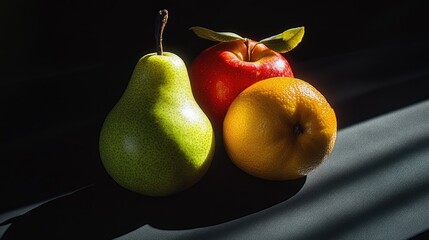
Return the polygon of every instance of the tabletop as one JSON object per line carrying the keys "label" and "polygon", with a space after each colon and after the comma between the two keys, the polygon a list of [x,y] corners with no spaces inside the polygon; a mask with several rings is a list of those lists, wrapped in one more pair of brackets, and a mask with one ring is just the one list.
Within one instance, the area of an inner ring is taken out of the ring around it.
{"label": "tabletop", "polygon": [[[2,239],[19,239],[26,236],[38,238],[67,238],[126,239],[411,239],[428,230],[429,222],[429,146],[429,100],[425,100],[339,130],[335,147],[330,157],[304,179],[281,182],[266,182],[236,174],[233,166],[223,166],[223,180],[219,180],[219,172],[212,170],[204,180],[191,190],[170,198],[155,199],[138,196],[105,184],[94,184],[64,195],[0,214]],[[226,162],[215,165],[212,169],[217,169]],[[234,174],[237,181],[233,182],[230,174]]]}

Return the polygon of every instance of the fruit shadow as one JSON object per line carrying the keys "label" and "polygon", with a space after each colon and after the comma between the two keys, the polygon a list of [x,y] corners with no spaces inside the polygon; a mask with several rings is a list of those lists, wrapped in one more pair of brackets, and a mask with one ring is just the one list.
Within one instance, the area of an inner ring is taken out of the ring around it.
{"label": "fruit shadow", "polygon": [[232,164],[225,152],[221,141],[217,141],[216,150],[212,164],[204,177],[194,186],[180,193],[166,197],[147,197],[129,191],[120,187],[106,175],[97,183],[64,196],[53,199],[33,209],[22,215],[9,220],[5,224],[11,224],[4,234],[2,239],[23,239],[30,236],[32,239],[63,238],[81,239],[90,237],[100,239],[111,239],[126,234],[147,224],[159,229],[172,230],[189,229],[210,226],[233,220],[265,209],[287,200],[298,192],[305,183],[306,178],[287,181],[267,181],[253,177],[245,173]]}
{"label": "fruit shadow", "polygon": [[295,195],[304,185],[306,178],[304,177],[296,180],[282,181],[269,181],[256,178],[247,174],[235,166],[227,156],[221,142],[217,140],[215,154],[212,164],[204,177],[193,187],[181,193],[168,197],[155,199],[151,199],[151,215],[149,224],[157,228],[164,229],[187,229],[214,225],[229,221],[257,212],[275,205],[284,201]]}

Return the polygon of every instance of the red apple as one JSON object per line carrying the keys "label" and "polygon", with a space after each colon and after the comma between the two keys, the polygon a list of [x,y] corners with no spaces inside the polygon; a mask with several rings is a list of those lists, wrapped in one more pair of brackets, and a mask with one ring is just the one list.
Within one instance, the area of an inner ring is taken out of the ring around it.
{"label": "red apple", "polygon": [[293,72],[287,59],[281,54],[256,41],[248,39],[238,39],[225,42],[221,42],[202,51],[192,62],[189,70],[189,74],[194,96],[201,107],[211,120],[215,127],[221,127],[226,113],[230,105],[239,93],[252,84],[258,81],[268,78],[277,76],[288,77],[293,77]]}

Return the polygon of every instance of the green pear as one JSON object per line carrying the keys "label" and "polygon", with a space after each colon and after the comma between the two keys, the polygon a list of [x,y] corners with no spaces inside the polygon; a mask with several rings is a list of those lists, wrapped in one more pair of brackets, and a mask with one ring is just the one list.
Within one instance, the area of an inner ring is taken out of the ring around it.
{"label": "green pear", "polygon": [[112,109],[107,115],[100,132],[99,147],[101,160],[108,174],[121,186],[132,191],[149,196],[168,196],[182,191],[194,185],[204,176],[211,164],[215,146],[215,137],[211,123],[194,98],[191,87],[186,66],[183,60],[174,53],[162,51],[162,43],[161,48],[157,53],[149,53],[140,58],[135,67],[130,80],[122,96]]}

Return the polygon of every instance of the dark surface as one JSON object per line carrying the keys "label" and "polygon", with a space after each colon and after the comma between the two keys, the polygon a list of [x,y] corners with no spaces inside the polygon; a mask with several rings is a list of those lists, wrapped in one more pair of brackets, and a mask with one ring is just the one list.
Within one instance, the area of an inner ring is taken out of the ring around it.
{"label": "dark surface", "polygon": [[4,239],[23,239],[27,238],[44,239],[181,239],[368,239],[421,239],[427,235],[429,190],[429,163],[427,159],[429,152],[429,126],[428,122],[429,100],[425,100],[342,129],[338,133],[335,148],[329,159],[304,178],[293,181],[275,182],[258,180],[238,170],[225,156],[222,147],[217,148],[213,164],[208,173],[198,184],[179,194],[163,198],[149,198],[126,191],[110,181],[100,182],[44,202],[30,205],[20,209],[0,214],[0,236]]}
{"label": "dark surface", "polygon": [[[154,17],[157,10],[166,7],[171,12],[164,36],[164,48],[181,56],[188,65],[201,50],[214,43],[196,37],[188,28],[197,25],[220,31],[232,31],[244,36],[258,40],[297,26],[305,26],[306,30],[303,40],[298,47],[285,55],[290,62],[296,76],[312,83],[326,96],[337,112],[339,129],[428,98],[427,84],[428,74],[428,41],[424,19],[426,15],[422,1],[415,0],[376,5],[360,1],[325,2],[316,3],[293,1],[287,6],[278,6],[227,1],[218,1],[202,5],[197,1],[185,1],[161,4],[157,1],[149,5],[144,1],[39,1],[9,0],[0,2],[0,110],[0,213],[59,195],[95,183],[95,186],[63,200],[73,202],[91,198],[95,206],[100,198],[107,197],[103,187],[107,180],[98,156],[98,135],[104,117],[121,95],[128,81],[135,63],[144,54],[155,51],[154,40]],[[211,224],[251,213],[287,199],[299,190],[301,182],[294,183],[291,191],[273,196],[267,200],[263,195],[255,196],[250,204],[228,214],[213,215],[200,223]],[[225,176],[224,182],[254,181],[241,176],[232,166],[219,164],[219,168],[211,173]],[[225,194],[212,199],[210,204],[225,201],[229,209],[236,204],[235,200],[224,200],[225,196],[235,193],[231,186],[225,190],[214,188],[214,192],[223,190]],[[114,234],[124,233],[120,225],[115,229],[115,223],[110,223]],[[155,224],[176,228],[155,218]],[[135,218],[136,227],[147,221]],[[56,209],[47,205],[48,211],[57,214]],[[267,189],[288,187],[274,184]],[[180,203],[186,202],[188,198],[178,196]],[[123,203],[106,202],[104,207]],[[224,169],[231,171],[229,175],[222,175]],[[196,223],[183,222],[191,228]],[[34,221],[43,216],[35,214]],[[249,188],[255,183],[244,183]],[[83,211],[78,208],[65,211]],[[216,185],[209,181],[202,184]],[[201,198],[209,198],[211,192]],[[94,227],[104,228],[103,224]]]}
{"label": "dark surface", "polygon": [[[67,239],[110,239],[124,235],[146,224],[162,229],[171,230],[191,229],[219,224],[251,214],[287,200],[300,190],[305,182],[305,178],[283,182],[272,182],[260,180],[250,176],[237,169],[226,157],[222,147],[218,147],[215,156],[215,160],[209,171],[199,183],[186,191],[169,197],[157,198],[145,197],[128,191],[118,186],[106,176],[103,181],[98,181],[94,184],[43,204],[21,216],[10,219],[6,223],[13,223],[1,239],[20,239],[29,237],[39,239],[63,237]],[[74,231],[69,231],[70,227]]]}

